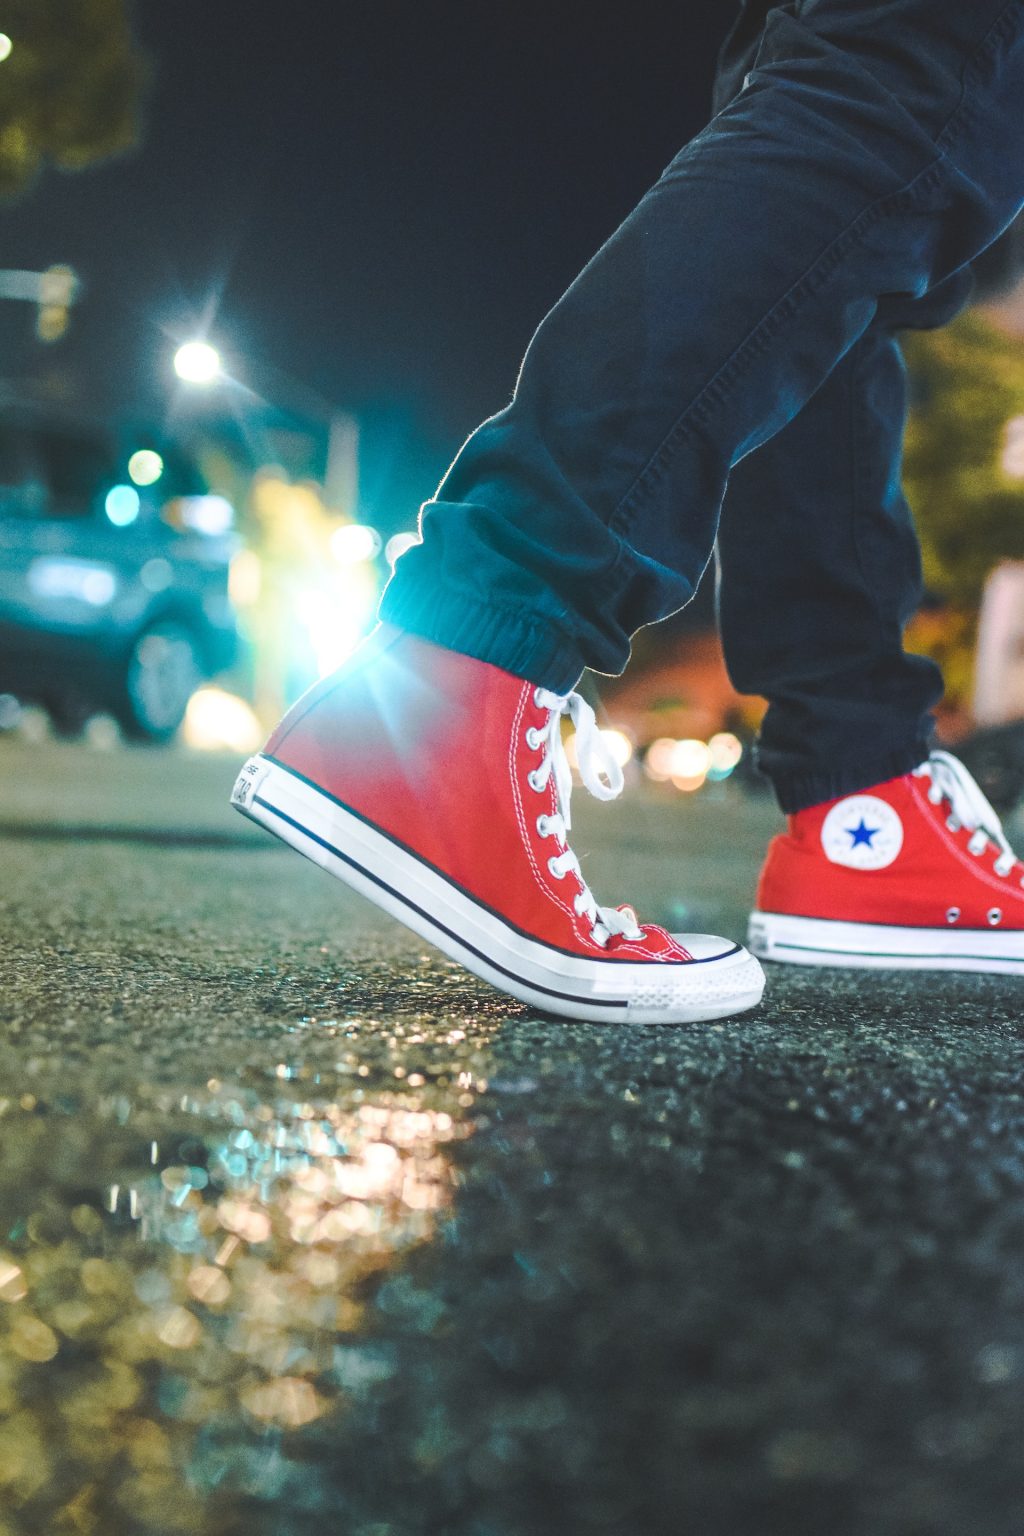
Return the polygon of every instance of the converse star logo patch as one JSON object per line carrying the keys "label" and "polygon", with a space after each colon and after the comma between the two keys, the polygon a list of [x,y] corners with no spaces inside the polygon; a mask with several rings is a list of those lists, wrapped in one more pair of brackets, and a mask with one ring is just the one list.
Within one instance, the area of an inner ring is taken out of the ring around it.
{"label": "converse star logo patch", "polygon": [[903,846],[903,828],[900,816],[893,807],[879,797],[868,795],[857,795],[838,802],[827,815],[822,826],[821,841],[824,853],[831,863],[859,870],[879,870],[891,866]]}

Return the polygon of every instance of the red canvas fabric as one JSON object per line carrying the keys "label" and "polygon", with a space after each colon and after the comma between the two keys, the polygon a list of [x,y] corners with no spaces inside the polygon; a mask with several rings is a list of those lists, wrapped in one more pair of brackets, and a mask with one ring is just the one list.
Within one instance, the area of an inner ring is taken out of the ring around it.
{"label": "red canvas fabric", "polygon": [[535,704],[533,686],[497,668],[399,631],[378,631],[343,668],[310,690],[287,714],[266,745],[266,754],[294,771],[406,847],[532,939],[591,958],[677,963],[691,957],[663,928],[647,925],[642,942],[615,935],[606,948],[590,938],[591,923],[572,909],[582,885],[573,873],[557,879],[547,867],[561,846],[536,832],[537,817],[557,812],[553,781],[541,793],[529,787],[527,775],[541,764],[544,749],[529,747],[526,731],[546,727],[549,712]]}
{"label": "red canvas fabric", "polygon": [[863,792],[885,802],[899,815],[903,837],[902,848],[890,865],[879,869],[853,869],[829,860],[822,845],[822,830],[831,810],[846,803],[837,799],[799,812],[788,819],[788,832],[772,840],[760,880],[756,904],[760,911],[822,919],[912,927],[1024,930],[1024,867],[1018,862],[1006,876],[996,874],[993,867],[999,852],[990,842],[979,855],[969,852],[970,829],[950,830],[948,802],[933,804],[929,799],[930,778],[909,773]]}

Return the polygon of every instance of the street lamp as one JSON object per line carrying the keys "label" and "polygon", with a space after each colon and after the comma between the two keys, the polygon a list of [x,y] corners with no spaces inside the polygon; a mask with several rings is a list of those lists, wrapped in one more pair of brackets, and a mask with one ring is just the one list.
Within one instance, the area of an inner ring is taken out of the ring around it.
{"label": "street lamp", "polygon": [[205,387],[210,385],[220,377],[222,372],[220,356],[216,348],[203,340],[193,340],[180,346],[174,356],[173,365],[177,376],[185,382]]}

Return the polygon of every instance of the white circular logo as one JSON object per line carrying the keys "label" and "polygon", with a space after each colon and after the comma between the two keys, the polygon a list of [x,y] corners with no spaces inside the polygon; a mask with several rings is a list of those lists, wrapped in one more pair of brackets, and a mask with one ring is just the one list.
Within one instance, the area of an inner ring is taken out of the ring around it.
{"label": "white circular logo", "polygon": [[822,826],[821,841],[824,854],[833,863],[855,869],[868,871],[886,868],[893,863],[899,854],[903,843],[903,827],[898,813],[884,800],[872,795],[856,795],[838,802],[828,813]]}

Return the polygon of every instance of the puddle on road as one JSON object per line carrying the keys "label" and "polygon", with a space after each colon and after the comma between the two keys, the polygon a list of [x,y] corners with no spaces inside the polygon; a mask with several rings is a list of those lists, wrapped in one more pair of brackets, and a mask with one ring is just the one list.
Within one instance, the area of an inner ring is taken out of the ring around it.
{"label": "puddle on road", "polygon": [[[316,1030],[318,1070],[281,1063],[254,1086],[209,1081],[198,1092],[153,1085],[88,1101],[42,1088],[0,1102],[0,1536],[29,1530],[128,1533],[252,1530],[252,1502],[289,1498],[313,1507],[317,1460],[305,1438],[313,1428],[328,1433],[396,1371],[393,1353],[366,1319],[382,1286],[412,1249],[435,1236],[453,1196],[452,1145],[473,1129],[467,1113],[486,1084],[478,1074],[488,1034],[440,1028],[434,1019],[428,1034],[399,1028],[401,1059],[422,1068],[410,1070],[355,1048],[344,1020]],[[337,1071],[323,1070],[324,1029],[338,1032]],[[426,1293],[416,1325],[427,1335],[438,1318]],[[395,1046],[394,1024],[372,1030]]]}

